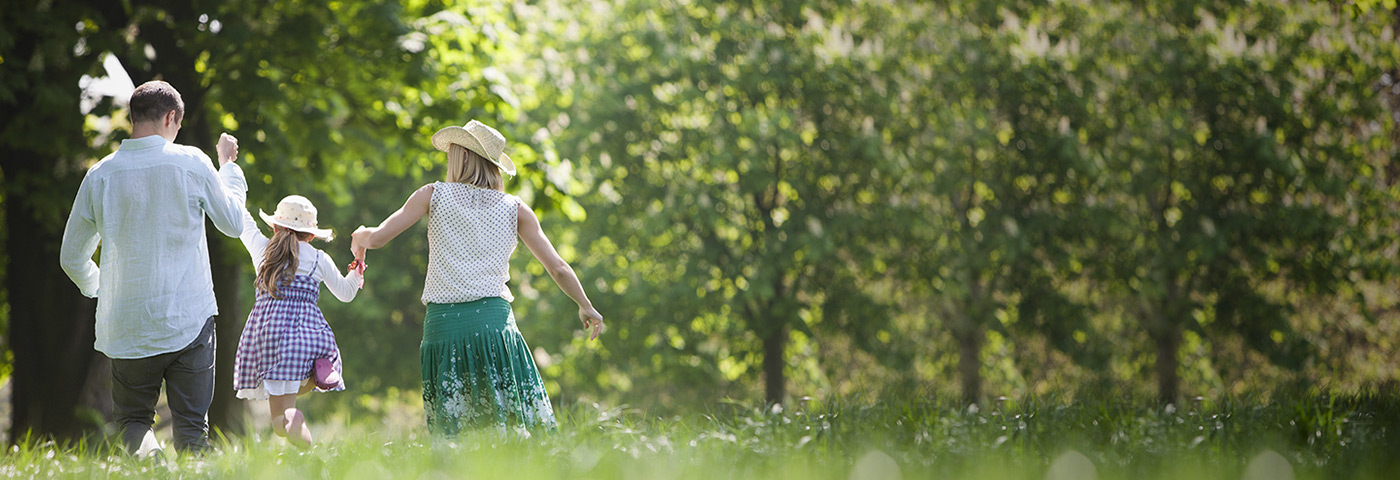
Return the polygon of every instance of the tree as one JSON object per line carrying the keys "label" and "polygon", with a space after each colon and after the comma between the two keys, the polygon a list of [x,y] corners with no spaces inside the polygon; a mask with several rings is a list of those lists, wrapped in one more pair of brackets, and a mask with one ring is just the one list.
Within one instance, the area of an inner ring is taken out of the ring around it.
{"label": "tree", "polygon": [[1364,124],[1378,117],[1380,105],[1370,84],[1381,76],[1379,58],[1394,58],[1394,49],[1363,38],[1375,19],[1362,18],[1353,23],[1319,5],[1303,3],[1272,4],[1249,10],[1196,8],[1187,2],[1130,9],[1109,42],[1123,46],[1113,54],[1118,67],[1110,77],[1116,84],[1105,105],[1106,125],[1094,135],[1116,175],[1107,179],[1120,194],[1121,222],[1114,227],[1116,268],[1135,303],[1134,311],[1155,348],[1158,394],[1168,403],[1180,397],[1178,356],[1186,333],[1206,342],[1236,336],[1275,363],[1296,368],[1310,353],[1286,321],[1298,295],[1326,294],[1349,282],[1378,226],[1387,224],[1375,168],[1376,152],[1390,148]]}
{"label": "tree", "polygon": [[926,246],[909,253],[903,272],[910,288],[930,297],[955,343],[963,401],[975,403],[983,396],[983,343],[991,332],[1018,348],[1040,336],[1048,347],[1088,366],[1100,365],[1106,359],[1089,321],[1088,299],[1069,296],[1068,285],[1085,273],[1091,251],[1080,247],[1100,241],[1095,224],[1107,211],[1090,204],[1098,171],[1091,151],[1078,139],[1078,131],[1093,122],[1096,65],[1080,45],[1087,44],[1084,5],[1061,5],[1029,11],[979,11],[976,5],[952,4],[923,18],[912,37],[895,44],[906,63],[926,59],[927,67],[910,69],[904,82],[912,91],[895,116],[907,119],[902,146],[910,166],[897,191],[906,198],[905,215],[922,218],[904,229],[912,244]]}
{"label": "tree", "polygon": [[872,251],[900,221],[885,215],[898,167],[886,157],[885,134],[899,86],[882,74],[903,67],[880,55],[882,29],[898,27],[894,10],[821,2],[800,7],[782,2],[727,2],[709,9],[677,3],[624,2],[609,10],[593,3],[568,8],[603,12],[579,32],[578,42],[560,45],[559,59],[581,58],[550,70],[560,90],[561,115],[551,122],[555,145],[595,190],[580,198],[590,217],[578,232],[585,277],[597,278],[604,304],[622,308],[612,315],[635,320],[611,323],[620,354],[610,358],[619,368],[647,378],[648,371],[721,383],[745,376],[750,362],[760,365],[767,402],[782,403],[788,395],[789,349],[844,317],[858,319],[861,330],[878,332],[889,320],[867,291],[849,282],[884,270],[886,261]]}

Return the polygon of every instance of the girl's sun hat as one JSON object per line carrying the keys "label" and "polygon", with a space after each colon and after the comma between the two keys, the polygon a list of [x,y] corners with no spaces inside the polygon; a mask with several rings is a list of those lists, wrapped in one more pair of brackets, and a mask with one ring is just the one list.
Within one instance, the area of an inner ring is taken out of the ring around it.
{"label": "girl's sun hat", "polygon": [[279,202],[274,213],[270,215],[260,209],[259,214],[266,223],[270,225],[280,226],[297,232],[310,233],[317,237],[329,240],[333,235],[332,230],[317,228],[317,210],[307,198],[299,195],[289,195]]}
{"label": "girl's sun hat", "polygon": [[503,135],[495,129],[475,120],[471,120],[463,126],[451,126],[441,129],[432,136],[432,143],[435,148],[447,153],[451,144],[458,144],[481,155],[493,163],[505,173],[512,176],[516,175],[516,168],[508,155],[503,152],[507,142]]}

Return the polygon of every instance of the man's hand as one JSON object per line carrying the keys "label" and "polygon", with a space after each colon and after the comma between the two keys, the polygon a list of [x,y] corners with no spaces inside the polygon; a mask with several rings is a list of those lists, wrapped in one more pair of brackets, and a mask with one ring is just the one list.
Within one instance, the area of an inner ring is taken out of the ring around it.
{"label": "man's hand", "polygon": [[221,167],[228,163],[236,161],[238,152],[238,140],[233,136],[226,132],[221,134],[216,147],[217,152],[219,159],[219,163]]}

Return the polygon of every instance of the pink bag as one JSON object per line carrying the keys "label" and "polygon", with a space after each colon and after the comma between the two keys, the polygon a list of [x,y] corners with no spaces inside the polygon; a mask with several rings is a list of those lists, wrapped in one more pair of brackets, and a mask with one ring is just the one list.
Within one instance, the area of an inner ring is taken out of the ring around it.
{"label": "pink bag", "polygon": [[335,371],[333,363],[328,358],[318,358],[313,363],[313,379],[318,388],[325,390],[329,390],[340,385],[341,381],[340,374]]}

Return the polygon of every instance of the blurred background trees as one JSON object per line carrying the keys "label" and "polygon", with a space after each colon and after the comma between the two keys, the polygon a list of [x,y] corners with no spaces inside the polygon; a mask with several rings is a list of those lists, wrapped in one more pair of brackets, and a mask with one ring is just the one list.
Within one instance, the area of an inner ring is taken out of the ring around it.
{"label": "blurred background trees", "polygon": [[[805,398],[859,401],[957,394],[970,403],[1001,395],[1151,394],[1162,398],[1238,395],[1298,384],[1353,390],[1395,381],[1400,301],[1393,292],[1400,51],[1394,40],[1400,13],[1393,1],[1314,3],[1159,2],[1141,8],[1102,2],[859,2],[560,0],[506,4],[486,1],[332,2],[80,2],[54,0],[0,11],[0,201],[3,207],[0,325],[8,332],[0,373],[12,390],[12,431],[75,437],[102,424],[107,372],[91,348],[91,309],[56,266],[57,239],[82,171],[129,134],[122,102],[82,90],[114,58],[135,82],[164,78],[184,94],[188,116],[179,141],[209,149],[220,130],[239,136],[251,209],[270,208],[287,193],[309,196],[341,237],[320,247],[348,264],[348,233],[358,224],[377,224],[421,184],[442,179],[442,157],[426,140],[435,129],[477,118],[503,130],[522,173],[507,185],[541,213],[546,231],[575,268],[611,328],[600,343],[582,341],[571,303],[525,252],[512,262],[515,308],[556,401],[629,404],[663,413],[731,399],[779,403]],[[342,344],[351,393],[312,397],[313,408],[378,415],[398,406],[415,407],[425,241],[416,227],[388,248],[370,253],[367,289],[351,304],[321,303]],[[220,307],[221,365],[228,366],[251,297],[251,267],[240,244],[210,235]],[[244,421],[222,370],[215,424],[234,432]]]}

